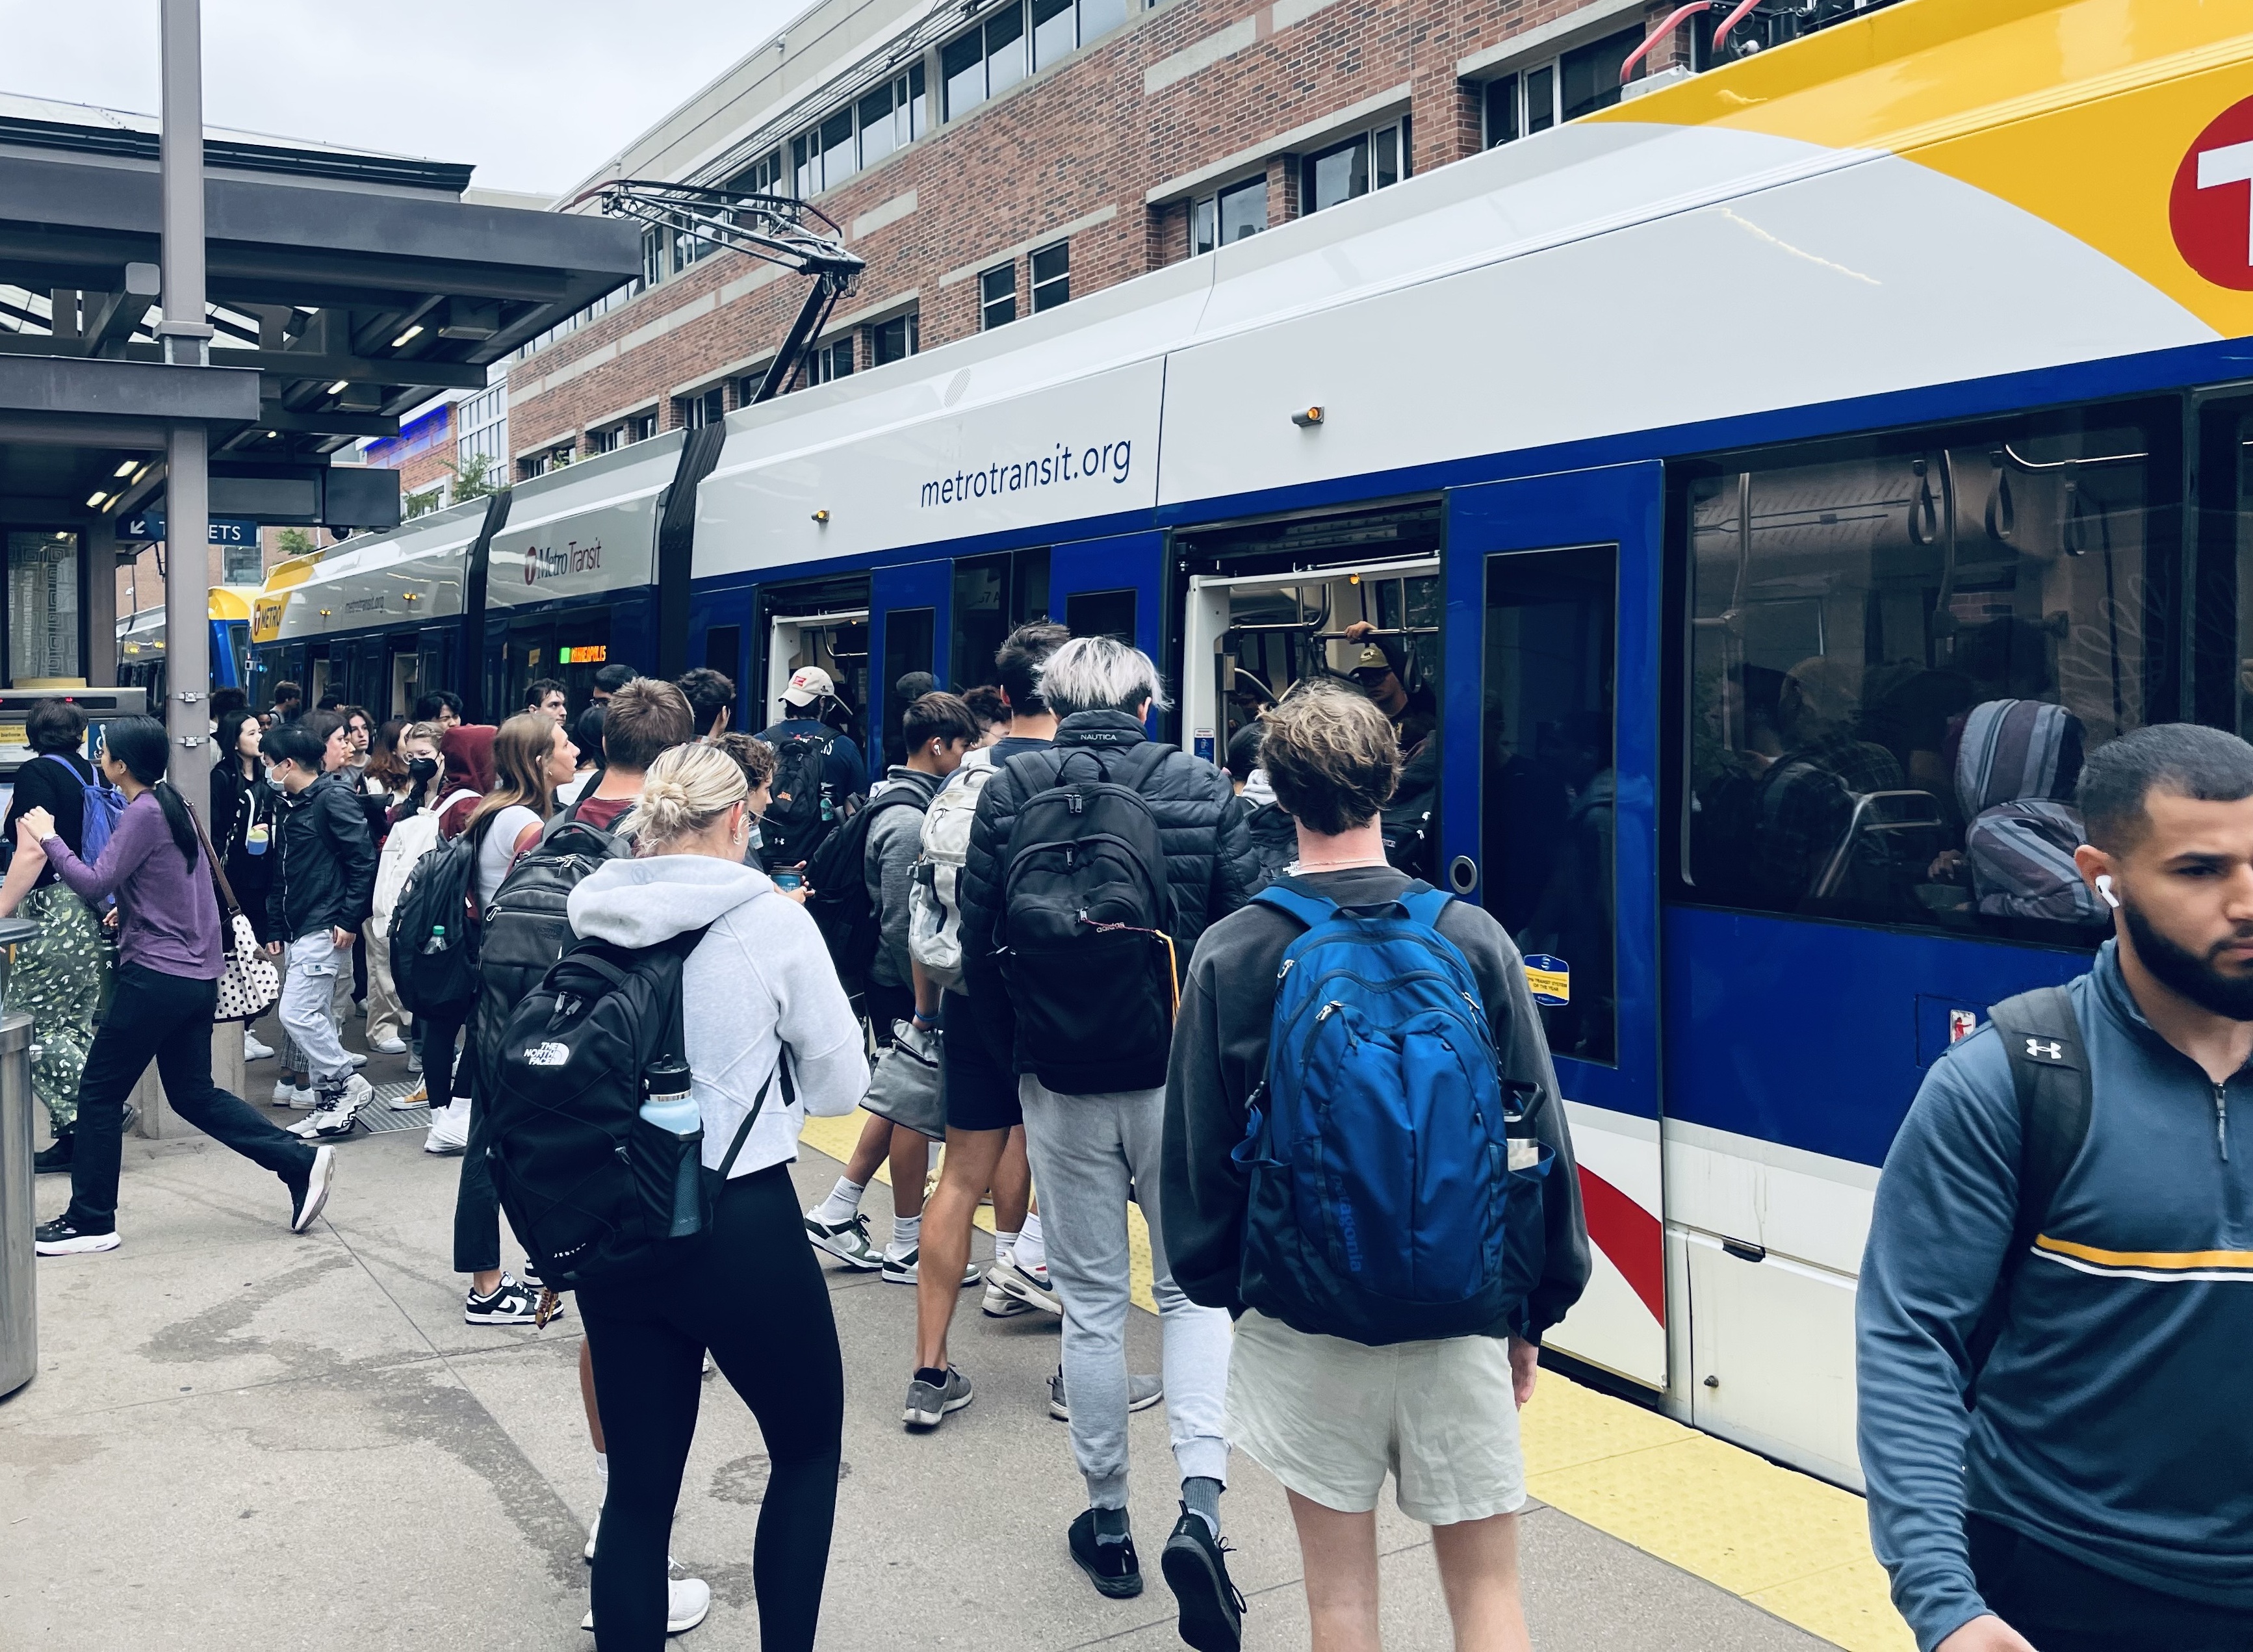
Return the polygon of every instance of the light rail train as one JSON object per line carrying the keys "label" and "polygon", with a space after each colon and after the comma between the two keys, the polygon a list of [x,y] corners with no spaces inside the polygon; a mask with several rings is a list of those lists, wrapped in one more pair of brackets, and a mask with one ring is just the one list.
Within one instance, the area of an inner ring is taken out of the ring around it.
{"label": "light rail train", "polygon": [[[208,596],[210,680],[213,688],[248,687],[250,661],[250,618],[260,586],[213,586]],[[115,624],[118,685],[143,688],[148,705],[162,706],[165,697],[167,624],[165,610],[160,605],[120,617]]]}
{"label": "light rail train", "polygon": [[[1852,1327],[1855,1277],[1881,1159],[1926,1067],[2002,996],[2081,972],[2099,931],[2023,866],[1983,860],[1980,826],[2066,807],[2077,754],[2152,720],[2245,726],[2253,677],[2253,31],[2243,9],[2172,0],[1910,0],[974,338],[584,463],[282,570],[257,600],[255,668],[394,710],[410,685],[472,688],[497,716],[535,675],[581,681],[601,661],[719,667],[743,687],[739,723],[760,727],[793,667],[818,662],[870,718],[905,670],[976,684],[1008,628],[1040,613],[1134,639],[1178,685],[1161,735],[1214,756],[1260,695],[1351,663],[1343,628],[1366,617],[1439,698],[1442,758],[1434,874],[1554,962],[1549,1032],[1579,1141],[1597,1276],[1552,1344],[1712,1432],[1856,1486]],[[2004,774],[1977,734],[2017,707],[2054,761]]]}

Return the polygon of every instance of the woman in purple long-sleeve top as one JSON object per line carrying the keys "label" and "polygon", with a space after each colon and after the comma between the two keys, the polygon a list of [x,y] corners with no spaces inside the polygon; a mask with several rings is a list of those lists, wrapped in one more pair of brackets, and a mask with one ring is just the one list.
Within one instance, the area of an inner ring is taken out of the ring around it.
{"label": "woman in purple long-sleeve top", "polygon": [[64,1214],[37,1229],[35,1250],[50,1256],[116,1249],[120,1243],[115,1223],[124,1103],[154,1058],[172,1109],[199,1129],[278,1175],[289,1193],[292,1231],[309,1229],[326,1202],[333,1171],[333,1147],[313,1147],[274,1126],[211,1079],[211,1039],[218,981],[227,965],[220,916],[210,870],[185,801],[164,779],[170,746],[163,724],[144,715],[113,721],[106,728],[100,768],[128,801],[108,844],[90,868],[57,835],[46,810],[29,809],[19,818],[17,854],[44,855],[64,883],[89,903],[115,895],[119,910],[119,963],[112,1000],[94,1039],[81,1077],[71,1202]]}

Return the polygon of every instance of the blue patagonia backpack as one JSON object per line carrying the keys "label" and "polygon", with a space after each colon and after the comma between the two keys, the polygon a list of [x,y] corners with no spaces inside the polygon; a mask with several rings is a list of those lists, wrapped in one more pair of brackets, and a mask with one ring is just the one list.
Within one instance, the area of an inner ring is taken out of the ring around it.
{"label": "blue patagonia backpack", "polygon": [[1469,961],[1435,926],[1450,896],[1419,882],[1384,905],[1348,910],[1287,878],[1255,897],[1308,926],[1285,953],[1277,980],[1266,1078],[1251,1100],[1246,1135],[1232,1154],[1250,1180],[1240,1293],[1246,1304],[1301,1331],[1376,1345],[1480,1334],[1516,1314],[1539,1277],[1543,1260],[1542,1184],[1552,1156],[1505,1082]]}

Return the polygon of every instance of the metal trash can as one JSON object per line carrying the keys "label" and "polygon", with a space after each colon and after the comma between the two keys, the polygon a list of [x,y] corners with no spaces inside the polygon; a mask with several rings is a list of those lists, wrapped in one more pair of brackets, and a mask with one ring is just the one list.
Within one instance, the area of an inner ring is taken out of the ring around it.
{"label": "metal trash can", "polygon": [[30,1048],[32,1018],[27,1012],[0,1014],[0,1399],[31,1382],[38,1368],[33,1185],[33,1099],[30,1080]]}

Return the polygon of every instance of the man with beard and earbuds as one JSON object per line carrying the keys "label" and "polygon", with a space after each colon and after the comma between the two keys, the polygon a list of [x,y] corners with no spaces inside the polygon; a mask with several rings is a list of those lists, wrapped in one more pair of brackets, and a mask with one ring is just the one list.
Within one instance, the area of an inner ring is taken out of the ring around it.
{"label": "man with beard and earbuds", "polygon": [[1996,1019],[1934,1063],[1889,1152],[1878,1188],[1858,1298],[1859,1441],[1876,1552],[1922,1652],[2210,1652],[2253,1647],[2253,1414],[2243,1377],[2253,1329],[2253,746],[2220,729],[2173,723],[2121,735],[2089,756],[2078,788],[2087,840],[2075,861],[2113,920],[2113,935],[2061,996],[2030,993],[1996,1007]]}

